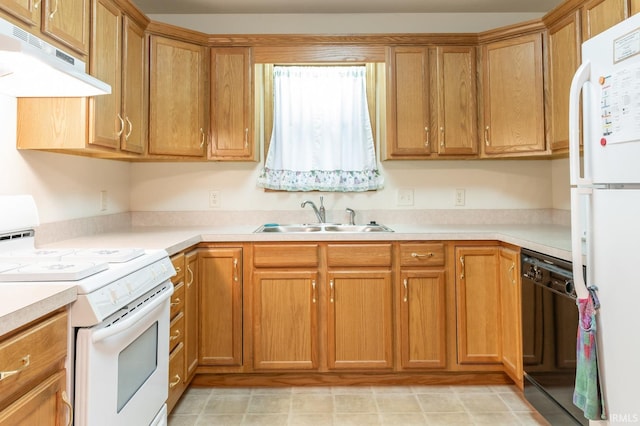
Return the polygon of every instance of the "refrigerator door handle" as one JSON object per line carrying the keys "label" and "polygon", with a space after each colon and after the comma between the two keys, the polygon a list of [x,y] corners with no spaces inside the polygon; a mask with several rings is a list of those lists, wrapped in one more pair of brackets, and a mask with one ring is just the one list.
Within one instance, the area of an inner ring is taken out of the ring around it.
{"label": "refrigerator door handle", "polygon": [[[583,273],[583,251],[581,233],[582,235],[582,218],[580,208],[580,197],[583,196],[591,197],[593,190],[590,188],[583,188],[571,187],[571,244],[573,276],[574,286],[576,293],[577,299],[584,299],[589,297],[589,292],[586,285]],[[587,223],[587,232],[589,232],[589,222],[588,218],[584,218]]]}
{"label": "refrigerator door handle", "polygon": [[[591,67],[591,63],[588,61],[582,63],[575,73],[570,87],[569,108],[569,152],[570,174],[570,182],[571,186],[576,186],[589,185],[590,181],[581,177],[580,170],[580,94],[585,83],[590,80]],[[584,111],[585,115],[588,111]]]}

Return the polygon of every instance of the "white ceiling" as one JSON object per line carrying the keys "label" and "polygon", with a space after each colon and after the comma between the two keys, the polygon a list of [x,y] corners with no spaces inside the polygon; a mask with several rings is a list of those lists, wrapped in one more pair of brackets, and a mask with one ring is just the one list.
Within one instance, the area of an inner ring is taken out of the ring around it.
{"label": "white ceiling", "polygon": [[145,14],[259,14],[272,13],[276,14],[291,13],[479,13],[483,12],[490,13],[546,13],[562,2],[562,0],[132,0]]}

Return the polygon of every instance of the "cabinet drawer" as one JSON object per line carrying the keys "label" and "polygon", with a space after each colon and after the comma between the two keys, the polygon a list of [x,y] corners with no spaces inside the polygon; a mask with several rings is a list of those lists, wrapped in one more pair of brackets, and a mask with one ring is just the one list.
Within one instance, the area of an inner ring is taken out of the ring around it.
{"label": "cabinet drawer", "polygon": [[400,262],[401,266],[439,266],[444,265],[445,254],[444,253],[444,244],[440,243],[404,243],[400,245]]}
{"label": "cabinet drawer", "polygon": [[184,343],[179,343],[169,356],[169,377],[167,405],[169,412],[171,411],[182,394],[184,387],[185,368],[184,365]]}
{"label": "cabinet drawer", "polygon": [[171,281],[175,284],[184,281],[184,254],[180,253],[171,257],[171,261],[176,271],[176,275],[171,278]]}
{"label": "cabinet drawer", "polygon": [[338,267],[361,266],[376,267],[391,266],[392,252],[392,245],[390,244],[329,244],[327,252],[328,257],[327,262],[329,267]]}
{"label": "cabinet drawer", "polygon": [[5,373],[15,371],[17,372],[0,380],[0,404],[17,394],[21,387],[36,379],[48,371],[60,369],[58,363],[62,362],[66,356],[67,346],[67,312],[62,312],[37,324],[10,338],[0,342],[0,371]]}
{"label": "cabinet drawer", "polygon": [[185,328],[185,320],[184,322],[185,315],[181,310],[171,321],[170,325],[169,342],[169,348],[170,352],[180,343],[184,342]]}
{"label": "cabinet drawer", "polygon": [[271,244],[255,244],[254,249],[253,261],[255,267],[317,267],[319,263],[318,244],[283,244],[279,245]]}
{"label": "cabinet drawer", "polygon": [[178,313],[184,309],[185,299],[185,285],[183,280],[174,286],[174,292],[172,295],[170,305],[170,318],[174,318]]}

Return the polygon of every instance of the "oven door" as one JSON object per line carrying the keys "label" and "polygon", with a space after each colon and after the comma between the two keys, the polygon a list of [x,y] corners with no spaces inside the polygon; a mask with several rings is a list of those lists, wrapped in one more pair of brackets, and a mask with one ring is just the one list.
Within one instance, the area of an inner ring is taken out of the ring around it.
{"label": "oven door", "polygon": [[170,297],[174,288],[168,280],[151,293],[152,297],[145,296],[130,305],[135,307],[115,321],[113,317],[95,327],[78,329],[76,340],[75,391],[75,424],[80,426],[91,425],[148,425],[158,421],[157,417],[162,411],[168,395],[168,349]]}

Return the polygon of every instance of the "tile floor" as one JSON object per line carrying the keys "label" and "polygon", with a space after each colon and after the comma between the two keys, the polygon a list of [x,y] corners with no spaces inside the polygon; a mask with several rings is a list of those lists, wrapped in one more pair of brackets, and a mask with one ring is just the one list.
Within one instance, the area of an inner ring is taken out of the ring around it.
{"label": "tile floor", "polygon": [[509,425],[549,425],[537,412],[526,403],[514,386],[436,386],[294,387],[272,388],[189,388],[169,416],[169,426],[218,425],[302,426],[307,425],[400,425],[404,426],[417,425]]}

